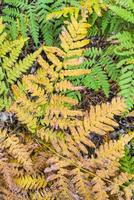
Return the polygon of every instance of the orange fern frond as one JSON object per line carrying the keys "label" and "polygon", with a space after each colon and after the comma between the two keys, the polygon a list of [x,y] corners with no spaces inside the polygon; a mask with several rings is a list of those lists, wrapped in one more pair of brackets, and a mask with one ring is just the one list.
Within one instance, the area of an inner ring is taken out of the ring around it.
{"label": "orange fern frond", "polygon": [[90,131],[95,132],[102,135],[105,135],[107,132],[115,130],[112,128],[119,125],[115,122],[114,118],[114,115],[119,115],[124,112],[125,112],[126,108],[125,104],[123,99],[119,98],[114,98],[111,103],[104,104],[95,106],[96,107],[91,107],[89,112],[87,112],[84,118],[84,125],[85,129],[87,132]]}

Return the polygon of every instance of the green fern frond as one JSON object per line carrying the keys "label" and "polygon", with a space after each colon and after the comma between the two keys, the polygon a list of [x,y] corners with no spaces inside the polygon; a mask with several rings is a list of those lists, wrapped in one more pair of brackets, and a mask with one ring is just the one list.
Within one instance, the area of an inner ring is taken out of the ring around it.
{"label": "green fern frond", "polygon": [[83,78],[82,82],[84,86],[85,85],[86,87],[94,90],[97,91],[102,88],[102,89],[107,97],[109,93],[110,86],[108,82],[108,78],[105,72],[105,71],[102,70],[101,66],[97,66],[97,65],[93,67],[91,72],[90,75],[89,75],[84,78]]}
{"label": "green fern frond", "polygon": [[124,157],[120,160],[121,168],[122,170],[128,173],[133,174],[134,174],[134,157],[132,156],[130,151],[131,151],[128,145],[127,147],[126,145],[125,149],[125,153]]}
{"label": "green fern frond", "polygon": [[119,61],[117,64],[117,68],[119,69],[119,76],[118,80],[120,88],[120,95],[122,95],[124,97],[129,110],[133,108],[134,102],[134,67],[133,63],[134,51],[134,46],[133,48],[134,42],[134,38],[132,34],[129,32],[125,31],[123,32],[118,34],[112,37],[113,38],[118,39],[116,40],[120,43],[115,47],[114,51],[116,56],[117,54]]}
{"label": "green fern frond", "polygon": [[132,64],[130,65],[128,65],[124,67],[121,71],[121,75],[119,79],[119,84],[121,89],[120,93],[125,99],[127,106],[128,104],[128,109],[129,109],[133,108],[134,102],[134,65]]}
{"label": "green fern frond", "polygon": [[109,77],[113,80],[117,80],[119,72],[119,71],[114,63],[113,59],[112,59],[110,50],[109,49],[103,50],[101,48],[97,48],[93,47],[91,48],[86,50],[84,54],[86,57],[86,61],[82,64],[84,68],[91,68],[91,73],[83,78],[82,77],[82,82],[85,86],[94,90],[97,91],[101,88],[104,92],[106,96],[108,96],[110,87],[109,80],[108,82]]}
{"label": "green fern frond", "polygon": [[125,21],[130,22],[134,24],[134,12],[127,10],[124,8],[122,8],[118,6],[114,5],[110,5],[109,8],[117,15],[125,20]]}
{"label": "green fern frond", "polygon": [[29,22],[30,30],[32,37],[36,45],[37,46],[39,42],[39,28],[38,24],[36,20],[35,5],[29,5],[28,8],[28,12],[27,13],[29,18]]}

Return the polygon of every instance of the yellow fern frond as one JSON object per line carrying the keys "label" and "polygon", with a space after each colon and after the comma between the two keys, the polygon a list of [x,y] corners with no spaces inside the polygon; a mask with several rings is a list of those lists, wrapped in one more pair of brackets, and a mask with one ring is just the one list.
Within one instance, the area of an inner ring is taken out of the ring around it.
{"label": "yellow fern frond", "polygon": [[51,98],[49,105],[48,109],[47,107],[46,110],[46,116],[48,116],[48,118],[52,119],[54,115],[57,119],[60,115],[61,116],[65,118],[69,117],[68,116],[72,117],[77,116],[83,116],[83,113],[79,110],[72,110],[68,109],[65,105],[65,103],[69,103],[71,106],[71,102],[74,102],[71,98],[67,97],[69,98],[65,98],[60,95],[53,95]]}
{"label": "yellow fern frond", "polygon": [[94,12],[99,16],[101,16],[101,9],[106,10],[107,8],[106,4],[102,1],[104,0],[83,0],[85,1],[80,0],[80,1],[82,8],[83,9],[84,9],[88,10],[89,14],[92,14]]}
{"label": "yellow fern frond", "polygon": [[35,190],[43,188],[45,188],[47,184],[46,179],[45,181],[44,177],[40,176],[35,177],[33,176],[28,175],[18,178],[14,179],[15,183],[20,187],[24,189]]}
{"label": "yellow fern frond", "polygon": [[37,60],[40,65],[43,69],[48,70],[50,67],[50,65],[43,59],[41,55],[39,55]]}
{"label": "yellow fern frond", "polygon": [[113,126],[118,126],[117,122],[115,122],[113,118],[115,114],[116,115],[119,115],[126,111],[124,100],[120,98],[114,98],[110,104],[109,103],[100,105],[98,105],[95,107],[91,107],[89,112],[87,113],[86,114],[84,118],[84,125],[85,129],[87,132],[90,131],[96,132],[96,133],[104,135],[105,134],[109,131],[115,130],[113,128]]}
{"label": "yellow fern frond", "polygon": [[60,18],[62,16],[66,17],[69,15],[67,14],[74,15],[77,17],[79,12],[79,8],[75,7],[63,7],[65,8],[61,8],[63,9],[58,11],[53,11],[53,12],[47,15],[46,20],[51,20],[53,18]]}
{"label": "yellow fern frond", "polygon": [[[78,100],[74,99],[71,98],[63,95],[53,95],[52,100],[52,101],[57,102],[55,101],[59,101],[64,104],[65,103],[67,103],[71,105],[77,105],[78,104]],[[80,113],[80,112],[79,111],[79,113]]]}
{"label": "yellow fern frond", "polygon": [[79,58],[68,59],[63,62],[63,65],[65,69],[69,66],[78,66],[83,63],[84,59],[84,58],[81,57]]}
{"label": "yellow fern frond", "polygon": [[[17,60],[19,55],[21,52],[22,48],[23,48],[25,43],[27,40],[28,39],[21,38],[17,40],[16,41],[16,46],[13,48],[12,49],[10,53],[10,56],[9,57],[5,57],[3,60],[2,67],[7,70],[11,70],[14,65],[14,62],[15,64]],[[4,51],[4,47],[2,47],[3,49]]]}
{"label": "yellow fern frond", "polygon": [[[6,54],[7,53],[11,53],[12,49],[15,49],[19,44],[19,39],[15,39],[17,40],[12,41],[6,40],[3,42],[2,43],[0,50],[0,54],[2,58],[4,58]],[[27,40],[28,39],[24,39],[23,37],[23,40]],[[22,38],[21,36],[20,40],[22,40]]]}
{"label": "yellow fern frond", "polygon": [[8,70],[7,72],[8,82],[10,83],[14,83],[12,82],[16,81],[16,79],[20,77],[21,74],[26,72],[31,66],[36,59],[39,55],[42,50],[42,48],[40,48],[40,49],[36,51],[32,54],[27,55],[27,57],[22,60],[19,60],[19,62],[15,64],[13,68]]}
{"label": "yellow fern frond", "polygon": [[55,54],[60,57],[64,58],[66,54],[65,53],[65,52],[60,49],[56,47],[43,46],[44,51],[48,53],[52,53]]}
{"label": "yellow fern frond", "polygon": [[[83,51],[83,49],[81,49],[89,43],[89,40],[85,39],[85,38],[87,35],[88,28],[91,26],[83,19],[78,22],[77,23],[76,17],[75,19],[72,15],[71,20],[71,21],[67,26],[67,30],[64,26],[62,32],[60,36],[61,42],[61,47],[65,50],[63,51],[67,52],[67,57],[69,57],[68,54],[71,54],[71,51],[75,51],[76,55],[81,55]],[[79,50],[80,48],[81,50],[81,51]]]}
{"label": "yellow fern frond", "polygon": [[[11,106],[10,111],[14,112],[18,118],[21,123],[22,121],[22,124],[26,124],[29,130],[33,132],[34,132],[37,126],[37,120],[33,115],[33,113],[31,113],[27,110],[29,110],[29,106],[33,109],[31,104],[29,100],[29,104],[28,101],[25,101],[28,103],[26,109],[25,107],[25,103],[23,107],[22,105],[18,106],[15,102],[14,105]],[[24,98],[23,101],[24,103]]]}
{"label": "yellow fern frond", "polygon": [[7,35],[5,32],[3,32],[5,28],[5,25],[3,23],[2,17],[0,17],[0,45],[3,43]]}
{"label": "yellow fern frond", "polygon": [[31,93],[32,96],[37,97],[36,104],[37,105],[41,105],[39,106],[46,104],[46,97],[44,93],[44,90],[36,84],[34,83],[34,79],[33,75],[28,75],[30,76],[24,76],[22,80],[25,87],[27,91]]}
{"label": "yellow fern frond", "polygon": [[48,58],[52,63],[53,64],[58,68],[59,71],[62,67],[62,63],[57,56],[56,56],[52,53],[48,53],[46,54]]}

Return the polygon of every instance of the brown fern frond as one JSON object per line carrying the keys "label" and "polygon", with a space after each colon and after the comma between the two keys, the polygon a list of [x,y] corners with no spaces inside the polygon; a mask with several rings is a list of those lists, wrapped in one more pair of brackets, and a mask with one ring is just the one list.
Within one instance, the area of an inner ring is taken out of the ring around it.
{"label": "brown fern frond", "polygon": [[26,195],[24,196],[20,194],[16,194],[9,190],[3,187],[1,187],[0,190],[1,194],[2,192],[2,196],[1,200],[28,200],[28,197]]}
{"label": "brown fern frond", "polygon": [[20,187],[18,187],[15,183],[13,179],[12,172],[9,164],[7,163],[3,163],[5,162],[1,163],[0,164],[1,165],[3,166],[1,172],[0,171],[1,175],[2,173],[3,185],[7,185],[6,186],[11,192],[16,194],[21,193],[23,193],[23,191],[21,191]]}
{"label": "brown fern frond", "polygon": [[35,158],[34,156],[33,164],[33,168],[35,171],[36,172],[40,172],[44,169],[46,165],[46,161],[48,160],[50,154],[47,152],[42,151],[40,152],[38,154],[37,153]]}
{"label": "brown fern frond", "polygon": [[1,147],[5,149],[6,150],[8,154],[12,155],[15,159],[17,159],[18,162],[22,164],[24,168],[28,171],[32,171],[32,161],[30,157],[30,155],[26,150],[26,148],[24,144],[20,143],[19,138],[13,135],[9,135],[4,131],[5,132],[1,132],[0,134],[4,136],[5,137],[3,141],[1,143]]}
{"label": "brown fern frond", "polygon": [[89,191],[91,190],[91,186],[89,184],[87,180],[88,174],[84,173],[77,167],[78,168],[76,168],[71,171],[71,175],[73,176],[72,181],[75,186],[76,190],[80,196],[81,197],[85,200],[89,200],[93,198],[91,197],[90,193],[91,194]]}
{"label": "brown fern frond", "polygon": [[47,189],[39,189],[41,190],[37,190],[36,193],[30,192],[30,200],[54,200],[55,198],[51,191],[47,191]]}
{"label": "brown fern frond", "polygon": [[57,157],[54,157],[50,158],[47,162],[50,166],[45,169],[45,173],[48,174],[47,181],[54,181],[54,187],[58,189],[58,190],[53,193],[55,194],[56,192],[56,197],[57,195],[60,199],[64,198],[70,200],[72,199],[73,200],[72,191],[71,193],[71,188],[69,186],[69,179],[67,177],[69,173],[68,169],[67,168],[70,164],[70,163],[63,160],[61,160]]}
{"label": "brown fern frond", "polygon": [[104,181],[98,177],[94,177],[91,182],[92,184],[92,188],[93,196],[94,200],[108,200],[109,198],[107,193],[106,190],[107,189]]}

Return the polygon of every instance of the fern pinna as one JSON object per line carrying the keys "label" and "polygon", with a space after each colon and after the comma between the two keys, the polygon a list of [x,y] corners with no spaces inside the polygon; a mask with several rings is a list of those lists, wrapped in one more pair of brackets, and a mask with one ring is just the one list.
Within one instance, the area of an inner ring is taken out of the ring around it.
{"label": "fern pinna", "polygon": [[21,75],[28,71],[28,70],[36,59],[40,52],[40,49],[28,55],[24,58],[21,60],[19,57],[24,46],[27,40],[26,38],[21,37],[13,41],[10,41],[7,37],[7,35],[5,31],[4,30],[5,27],[3,23],[2,22],[2,18],[0,18],[0,30],[1,28],[0,37],[0,62],[1,60],[0,67],[0,110],[1,110],[6,107],[10,107],[9,106],[11,102],[12,95],[11,90],[11,85],[16,82],[17,79],[21,77]]}

